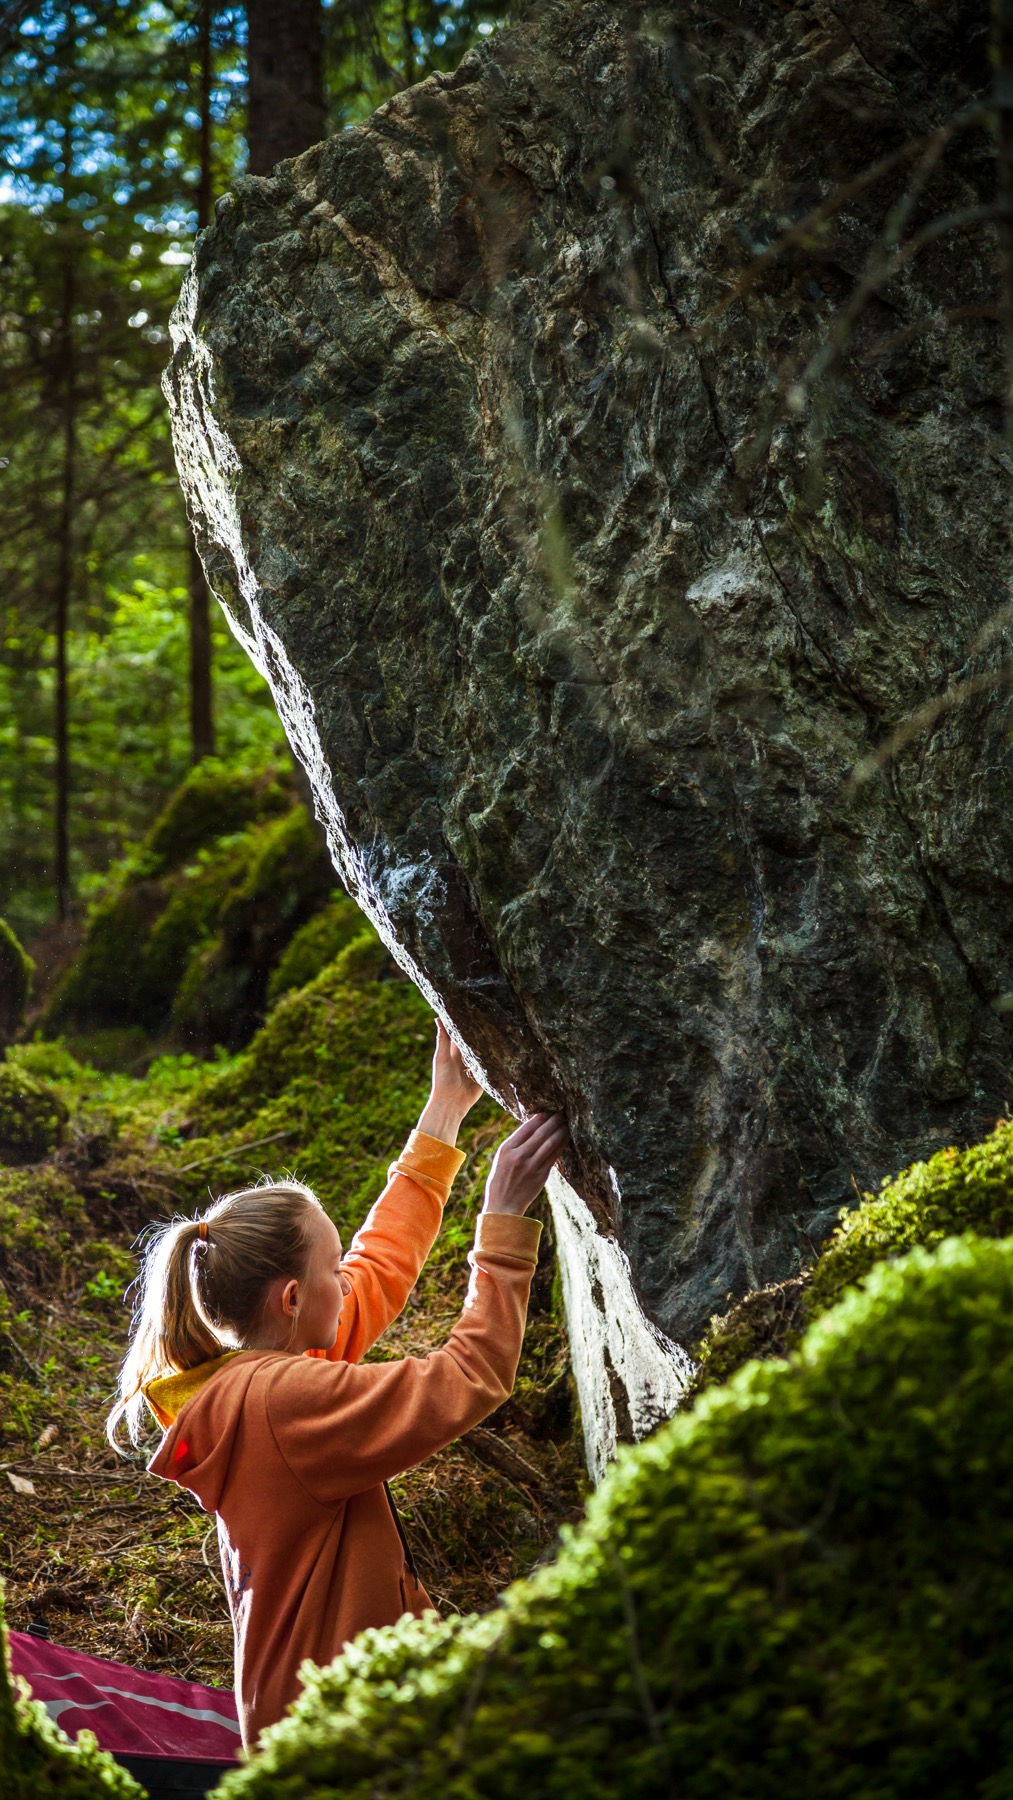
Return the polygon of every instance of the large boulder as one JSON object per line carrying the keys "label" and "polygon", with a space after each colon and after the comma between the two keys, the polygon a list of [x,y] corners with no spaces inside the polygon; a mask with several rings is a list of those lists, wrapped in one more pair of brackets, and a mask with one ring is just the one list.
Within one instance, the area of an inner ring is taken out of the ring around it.
{"label": "large boulder", "polygon": [[312,783],[342,879],[509,1106],[565,1106],[577,1146],[569,1177],[604,1233],[617,1236],[652,1318],[686,1341],[729,1296],[792,1273],[858,1190],[949,1140],[981,1136],[1008,1097],[1011,839],[1003,597],[1011,575],[1008,460],[1003,448],[993,137],[975,98],[987,85],[987,0],[883,8],[876,0],[727,5],[713,21],[688,0],[658,8],[558,0],[348,131],[224,197],[198,246],[175,319],[169,391],[181,474],[211,583],[273,692]]}

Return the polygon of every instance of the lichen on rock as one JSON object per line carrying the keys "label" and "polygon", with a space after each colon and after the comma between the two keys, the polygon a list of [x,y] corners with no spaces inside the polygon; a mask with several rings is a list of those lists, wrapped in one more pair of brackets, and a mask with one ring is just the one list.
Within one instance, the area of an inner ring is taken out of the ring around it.
{"label": "lichen on rock", "polygon": [[[570,1185],[628,1256],[638,1297],[663,1330],[689,1343],[728,1301],[787,1277],[860,1189],[948,1142],[972,1141],[1006,1103],[1010,1024],[989,1003],[1010,988],[1007,615],[994,611],[1011,578],[995,231],[984,0],[901,10],[855,0],[832,7],[735,5],[710,32],[693,9],[555,0],[355,127],[221,198],[175,312],[169,390],[180,471],[210,581],[273,693],[311,782],[343,883],[512,1109],[562,1105],[574,1130]],[[905,217],[904,253],[879,266],[883,234]]]}

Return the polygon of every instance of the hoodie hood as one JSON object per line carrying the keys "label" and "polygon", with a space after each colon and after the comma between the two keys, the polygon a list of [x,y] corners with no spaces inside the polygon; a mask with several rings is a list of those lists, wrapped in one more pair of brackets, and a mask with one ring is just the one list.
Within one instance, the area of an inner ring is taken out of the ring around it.
{"label": "hoodie hood", "polygon": [[198,1392],[205,1382],[235,1356],[237,1352],[225,1352],[221,1356],[197,1366],[151,1382],[142,1390],[147,1404],[159,1423],[165,1431],[174,1423],[184,1404]]}
{"label": "hoodie hood", "polygon": [[166,1432],[161,1444],[147,1466],[149,1472],[173,1481],[192,1492],[206,1511],[216,1511],[232,1459],[246,1392],[260,1366],[285,1355],[274,1351],[228,1352],[196,1368],[152,1382],[143,1390],[149,1407]]}

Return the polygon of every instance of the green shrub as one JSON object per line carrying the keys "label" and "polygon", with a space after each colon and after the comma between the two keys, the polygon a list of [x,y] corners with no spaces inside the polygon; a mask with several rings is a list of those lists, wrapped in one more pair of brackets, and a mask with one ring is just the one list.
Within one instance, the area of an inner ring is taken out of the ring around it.
{"label": "green shrub", "polygon": [[755,1363],[619,1460],[553,1564],[511,1587],[493,1613],[479,1619],[404,1624],[364,1635],[331,1668],[311,1675],[292,1716],[269,1732],[263,1753],[222,1783],[221,1800],[481,1800],[713,1799],[748,1794],[751,1800],[998,1800],[1011,1792],[1013,1700],[1007,1657],[1013,1622],[1013,1380],[1013,1245],[966,1237],[872,1270],[865,1286],[815,1324],[790,1363]]}
{"label": "green shrub", "polygon": [[0,1162],[15,1166],[40,1160],[48,1154],[60,1140],[67,1117],[67,1108],[53,1090],[26,1074],[24,1070],[12,1064],[0,1064]]}
{"label": "green shrub", "polygon": [[15,1038],[22,1025],[26,1005],[30,994],[35,965],[7,923],[0,918],[0,1055],[4,1046]]}
{"label": "green shrub", "polygon": [[99,1751],[93,1733],[84,1731],[73,1744],[48,1716],[44,1707],[16,1691],[11,1676],[0,1592],[0,1795],[7,1800],[144,1800],[144,1790],[113,1758]]}
{"label": "green shrub", "polygon": [[283,994],[304,986],[316,977],[354,938],[362,933],[365,920],[355,903],[343,896],[337,896],[319,913],[299,929],[291,939],[269,979],[267,991],[267,1007],[272,1007]]}

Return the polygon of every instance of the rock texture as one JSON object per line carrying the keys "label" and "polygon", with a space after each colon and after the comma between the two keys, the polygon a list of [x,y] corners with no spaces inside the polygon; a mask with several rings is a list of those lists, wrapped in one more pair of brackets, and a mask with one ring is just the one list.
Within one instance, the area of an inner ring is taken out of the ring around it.
{"label": "rock texture", "polygon": [[565,1105],[577,1145],[571,1183],[628,1254],[645,1308],[685,1342],[731,1294],[790,1274],[857,1190],[946,1141],[980,1135],[1009,1102],[1009,1019],[994,1004],[1012,985],[1007,626],[1010,460],[1001,435],[993,142],[975,97],[987,84],[986,0],[641,6],[562,0],[268,178],[242,180],[199,243],[174,322],[175,356],[167,379],[181,474],[212,585],[261,668],[312,782],[341,876],[511,1106]]}

